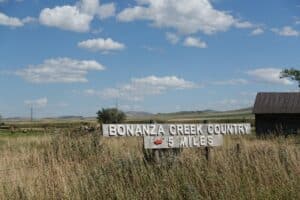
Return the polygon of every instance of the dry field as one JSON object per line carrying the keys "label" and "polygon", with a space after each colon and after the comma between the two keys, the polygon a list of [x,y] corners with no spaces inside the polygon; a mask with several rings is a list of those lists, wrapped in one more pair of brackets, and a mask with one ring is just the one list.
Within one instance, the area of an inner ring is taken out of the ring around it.
{"label": "dry field", "polygon": [[[300,137],[264,139],[257,139],[253,136],[240,138],[226,138],[224,146],[212,150],[211,159],[207,162],[201,149],[185,149],[174,162],[165,161],[160,164],[152,164],[144,161],[142,140],[138,138],[103,138],[95,134],[72,134],[67,131],[65,133],[18,136],[13,137],[5,135],[0,137],[0,199],[300,199]],[[236,143],[240,143],[241,151],[237,154]]]}

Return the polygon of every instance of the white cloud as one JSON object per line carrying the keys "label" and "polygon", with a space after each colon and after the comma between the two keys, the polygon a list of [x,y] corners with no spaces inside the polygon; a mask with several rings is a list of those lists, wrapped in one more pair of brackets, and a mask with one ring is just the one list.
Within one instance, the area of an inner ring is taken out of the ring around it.
{"label": "white cloud", "polygon": [[63,6],[61,7],[56,7],[52,9],[46,8],[41,11],[39,19],[40,23],[47,26],[51,26],[60,28],[65,30],[69,30],[79,32],[86,32],[90,30],[90,22],[91,22],[93,18],[94,17],[85,13],[81,13],[77,7],[71,6]]}
{"label": "white cloud", "polygon": [[97,28],[99,29],[95,29],[91,30],[91,33],[94,34],[98,34],[102,32],[104,30],[101,28]]}
{"label": "white cloud", "polygon": [[77,7],[82,11],[80,12],[86,13],[92,16],[97,15],[100,19],[104,19],[115,15],[115,4],[113,3],[109,3],[101,5],[100,4],[98,0],[82,0],[77,3]]}
{"label": "white cloud", "polygon": [[35,22],[36,20],[35,18],[31,17],[28,16],[22,19],[21,19],[14,17],[7,16],[6,14],[0,12],[0,25],[12,27],[20,27],[25,25],[23,24]]}
{"label": "white cloud", "polygon": [[217,81],[213,82],[213,84],[218,85],[237,85],[246,84],[249,82],[245,79],[230,79],[232,80]]}
{"label": "white cloud", "polygon": [[259,81],[267,83],[273,83],[278,84],[289,85],[293,84],[293,82],[285,78],[280,79],[280,74],[282,70],[283,69],[273,68],[258,68],[260,69],[251,70],[247,72],[247,74],[252,76],[253,77],[258,81]]}
{"label": "white cloud", "polygon": [[98,12],[99,5],[99,1],[97,0],[82,0],[78,2],[77,3],[76,5],[79,10],[80,8],[80,11],[87,14],[94,15]]}
{"label": "white cloud", "polygon": [[114,3],[107,3],[109,4],[105,4],[99,7],[98,14],[99,18],[102,19],[103,19],[114,16],[115,14],[115,7]]}
{"label": "white cloud", "polygon": [[275,28],[271,29],[273,32],[281,36],[289,36],[287,37],[295,36],[299,36],[300,34],[300,32],[296,30],[289,26],[285,26],[285,27],[280,28],[282,29]]}
{"label": "white cloud", "polygon": [[251,35],[255,36],[260,35],[264,33],[264,30],[261,28],[258,28],[254,29],[251,33]]}
{"label": "white cloud", "polygon": [[44,25],[49,26],[56,27],[65,30],[80,32],[86,32],[90,30],[90,24],[96,14],[101,19],[102,19],[115,15],[115,7],[113,3],[108,4],[104,4],[100,6],[98,0],[82,0],[73,5],[69,5],[57,6],[53,8],[46,8],[41,11],[39,18],[40,23]]}
{"label": "white cloud", "polygon": [[24,103],[26,105],[40,108],[43,107],[47,106],[48,102],[48,99],[45,97],[42,98],[33,100],[25,100]]}
{"label": "white cloud", "polygon": [[27,16],[28,17],[23,18],[22,21],[24,23],[33,23],[37,21],[37,19],[36,18]]}
{"label": "white cloud", "polygon": [[167,32],[166,35],[166,39],[172,44],[177,44],[179,42],[180,38],[178,35],[173,33]]}
{"label": "white cloud", "polygon": [[235,27],[240,28],[254,28],[255,26],[255,25],[248,21],[238,21],[235,23]]}
{"label": "white cloud", "polygon": [[252,24],[249,22],[243,22],[234,18],[234,17],[227,12],[215,9],[209,0],[159,0],[161,1],[153,0],[138,0],[136,6],[130,8],[126,8],[117,15],[117,20],[124,22],[128,22],[136,20],[147,20],[151,21],[153,26],[159,27],[163,27],[172,28],[176,30],[180,33],[187,34],[191,34],[201,32],[208,34],[225,31],[234,26],[238,28],[247,28]]}
{"label": "white cloud", "polygon": [[104,66],[96,61],[92,60],[76,60],[68,58],[57,58],[45,60],[42,64],[36,65],[31,65],[24,69],[16,71],[16,75],[21,77],[30,82],[37,83],[65,83],[82,82],[86,82],[88,81],[86,77],[88,71],[95,70],[99,71],[104,70]]}
{"label": "white cloud", "polygon": [[196,85],[193,83],[177,77],[175,76],[167,76],[163,77],[151,76],[147,76],[149,77],[140,78],[136,78],[132,79],[132,83],[144,85],[149,85],[157,87],[168,88],[183,89],[190,88],[194,88]]}
{"label": "white cloud", "polygon": [[91,39],[84,41],[79,42],[78,45],[81,48],[90,49],[88,50],[97,51],[106,52],[118,50],[121,50],[125,48],[125,45],[121,43],[115,41],[110,38],[105,39],[101,38],[96,38],[98,39]]}
{"label": "white cloud", "polygon": [[98,92],[96,90],[92,89],[87,89],[83,92],[87,95],[92,95],[90,96],[98,95]]}
{"label": "white cloud", "polygon": [[135,101],[140,101],[144,99],[144,97],[149,96],[158,95],[166,92],[170,90],[189,89],[200,87],[198,85],[192,82],[173,76],[158,77],[156,76],[149,76],[142,78],[133,78],[130,82],[119,87],[111,88],[107,88],[101,91],[91,89],[85,90],[84,94],[95,96],[99,96],[103,98],[121,98],[126,100]]}
{"label": "white cloud", "polygon": [[192,37],[188,37],[184,40],[183,44],[184,46],[191,47],[202,48],[206,48],[207,46],[207,44],[199,39],[197,38]]}
{"label": "white cloud", "polygon": [[24,23],[22,22],[23,21],[15,17],[10,17],[5,14],[0,12],[0,25],[8,26],[13,27],[19,27],[24,25]]}

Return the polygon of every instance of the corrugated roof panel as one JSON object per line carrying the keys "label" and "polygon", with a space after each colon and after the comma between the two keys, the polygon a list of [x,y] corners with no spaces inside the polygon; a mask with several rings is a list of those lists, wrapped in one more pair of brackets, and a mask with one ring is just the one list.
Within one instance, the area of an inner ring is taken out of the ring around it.
{"label": "corrugated roof panel", "polygon": [[270,93],[266,92],[262,92],[257,94],[253,110],[253,113],[258,114],[287,113],[300,113],[300,92],[295,92],[275,93],[276,92]]}

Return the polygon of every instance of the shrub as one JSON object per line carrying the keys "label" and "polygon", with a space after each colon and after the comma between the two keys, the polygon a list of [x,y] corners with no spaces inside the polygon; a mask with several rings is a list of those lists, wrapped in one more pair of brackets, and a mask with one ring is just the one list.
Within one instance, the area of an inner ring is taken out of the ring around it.
{"label": "shrub", "polygon": [[125,113],[115,108],[110,108],[104,109],[103,107],[103,109],[98,111],[97,114],[97,118],[100,124],[101,123],[121,123],[125,121],[126,117]]}

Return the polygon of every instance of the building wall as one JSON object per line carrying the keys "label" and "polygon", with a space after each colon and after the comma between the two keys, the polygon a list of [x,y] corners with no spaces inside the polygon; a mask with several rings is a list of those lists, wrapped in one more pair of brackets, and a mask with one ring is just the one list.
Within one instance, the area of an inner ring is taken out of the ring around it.
{"label": "building wall", "polygon": [[256,132],[258,135],[267,134],[293,134],[300,133],[300,114],[256,114],[255,116],[255,120]]}

